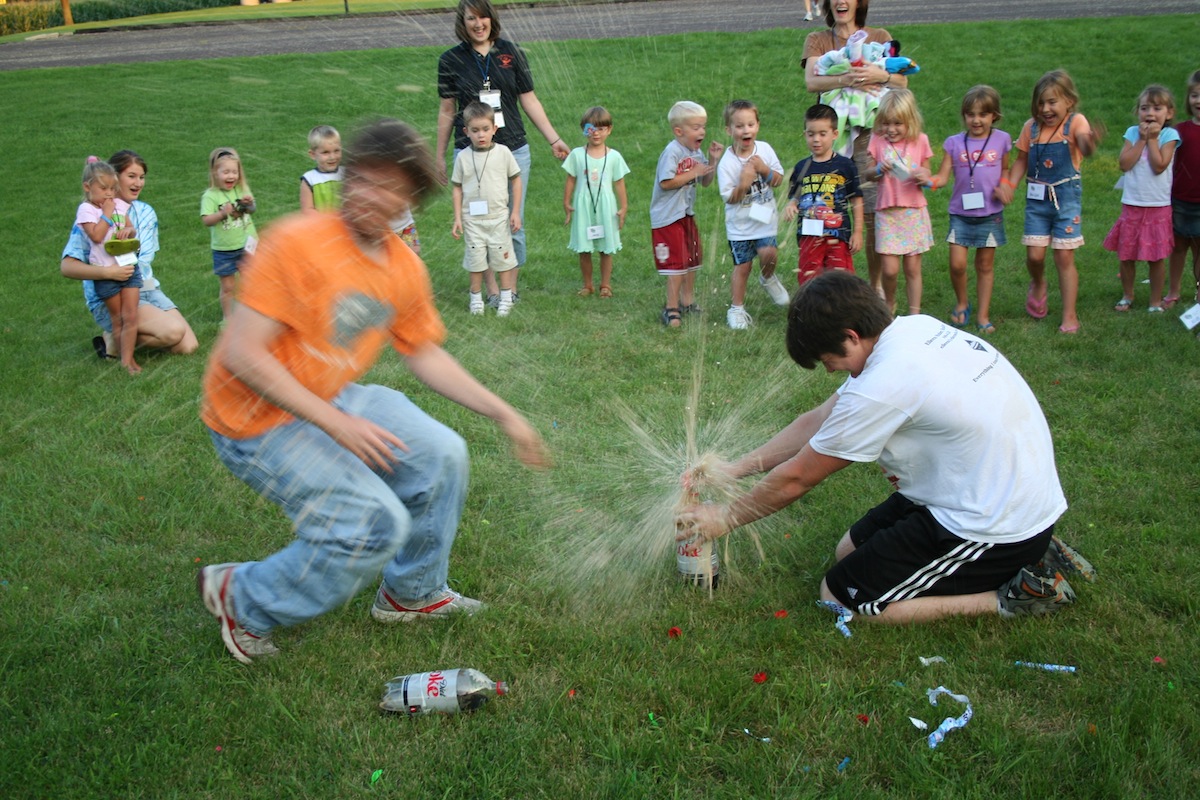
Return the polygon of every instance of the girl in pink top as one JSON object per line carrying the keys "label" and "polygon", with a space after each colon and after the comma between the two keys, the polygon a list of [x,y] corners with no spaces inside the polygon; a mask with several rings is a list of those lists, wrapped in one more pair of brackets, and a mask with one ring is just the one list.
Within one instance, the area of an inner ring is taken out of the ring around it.
{"label": "girl in pink top", "polygon": [[1182,274],[1188,252],[1191,251],[1196,302],[1200,303],[1200,71],[1196,71],[1188,78],[1185,109],[1190,118],[1174,126],[1180,138],[1174,161],[1172,193],[1174,248],[1170,256],[1168,295],[1163,299],[1163,307],[1169,307],[1180,299]]}
{"label": "girl in pink top", "polygon": [[933,246],[932,230],[926,202],[922,188],[931,178],[929,166],[932,152],[927,136],[922,132],[923,122],[911,90],[896,88],[881,97],[868,149],[871,159],[867,169],[880,177],[876,211],[875,244],[880,259],[884,297],[891,311],[895,313],[897,282],[902,257],[909,314],[920,314],[922,292],[921,255]]}

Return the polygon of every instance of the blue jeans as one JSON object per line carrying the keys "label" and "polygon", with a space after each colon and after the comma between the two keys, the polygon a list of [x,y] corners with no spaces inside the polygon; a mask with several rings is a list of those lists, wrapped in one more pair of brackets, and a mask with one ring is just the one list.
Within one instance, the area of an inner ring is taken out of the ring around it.
{"label": "blue jeans", "polygon": [[[529,179],[531,164],[531,154],[530,147],[528,143],[511,151],[521,171],[520,175],[522,186],[521,206],[519,212],[522,224],[520,230],[512,233],[513,250],[518,267],[523,266],[526,260],[526,243],[524,219],[525,200],[528,195]],[[455,149],[453,154],[455,158],[462,149]],[[512,197],[510,191],[509,198],[509,209],[512,205]]]}
{"label": "blue jeans", "polygon": [[232,473],[261,495],[280,506],[294,524],[296,540],[262,561],[244,563],[236,569],[232,583],[236,621],[252,634],[265,635],[274,627],[296,625],[345,604],[381,572],[390,595],[405,600],[421,600],[435,594],[446,584],[449,556],[465,501],[469,474],[466,444],[459,435],[425,413],[401,393],[385,387],[348,384],[332,403],[347,414],[363,417],[394,433],[410,450],[396,450],[392,474],[372,469],[313,424],[298,420],[249,439],[232,439],[210,431],[219,457]]}

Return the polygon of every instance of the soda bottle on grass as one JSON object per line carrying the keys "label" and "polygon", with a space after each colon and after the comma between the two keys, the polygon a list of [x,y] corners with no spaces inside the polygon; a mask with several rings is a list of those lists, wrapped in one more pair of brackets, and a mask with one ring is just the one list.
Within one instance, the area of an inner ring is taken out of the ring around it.
{"label": "soda bottle on grass", "polygon": [[508,694],[508,685],[502,681],[494,681],[476,669],[450,669],[395,677],[386,684],[383,698],[380,704],[381,710],[412,715],[435,713],[455,713],[474,710],[485,704],[492,697]]}

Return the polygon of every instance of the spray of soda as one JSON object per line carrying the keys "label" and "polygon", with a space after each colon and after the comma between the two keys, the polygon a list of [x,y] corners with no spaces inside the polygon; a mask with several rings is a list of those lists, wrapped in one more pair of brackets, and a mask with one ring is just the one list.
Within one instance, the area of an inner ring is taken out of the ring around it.
{"label": "spray of soda", "polygon": [[[694,537],[677,543],[676,551],[677,571],[688,584],[707,588],[710,593],[716,588],[719,580],[720,559],[717,549],[712,541],[704,540],[699,537]],[[702,464],[688,472],[676,508],[676,512],[704,502],[701,492],[706,486],[706,473]]]}

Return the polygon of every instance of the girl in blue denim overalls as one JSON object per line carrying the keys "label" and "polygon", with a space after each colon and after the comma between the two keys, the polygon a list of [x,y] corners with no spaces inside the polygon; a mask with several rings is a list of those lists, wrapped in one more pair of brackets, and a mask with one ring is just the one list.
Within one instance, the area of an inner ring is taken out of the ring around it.
{"label": "girl in blue denim overalls", "polygon": [[1008,203],[1022,176],[1026,179],[1027,187],[1023,243],[1027,248],[1027,267],[1031,280],[1027,294],[1026,311],[1038,320],[1046,316],[1048,287],[1045,276],[1045,257],[1047,246],[1053,250],[1063,304],[1060,333],[1073,334],[1080,329],[1076,308],[1078,280],[1073,251],[1084,244],[1081,225],[1081,184],[1079,166],[1082,158],[1094,154],[1103,132],[1091,127],[1083,115],[1075,112],[1078,96],[1072,80],[1064,70],[1047,72],[1037,83],[1033,93],[1032,118],[1025,123],[1015,149],[1017,153],[1008,176],[1001,183]]}

